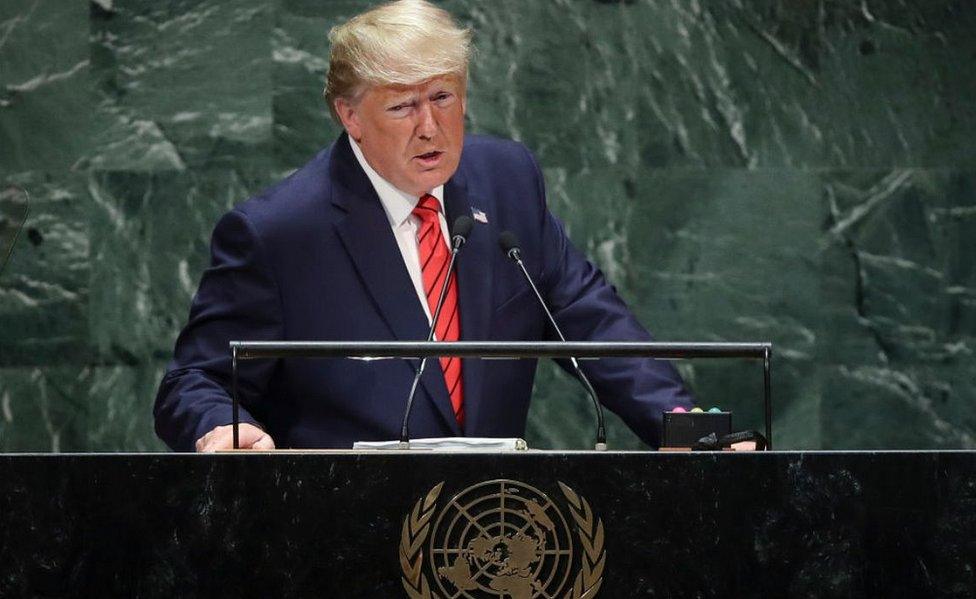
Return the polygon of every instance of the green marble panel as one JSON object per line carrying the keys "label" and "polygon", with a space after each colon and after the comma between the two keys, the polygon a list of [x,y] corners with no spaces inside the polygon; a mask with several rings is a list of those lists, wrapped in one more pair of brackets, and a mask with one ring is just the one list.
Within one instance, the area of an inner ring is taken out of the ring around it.
{"label": "green marble panel", "polygon": [[743,117],[741,130],[751,165],[858,167],[974,165],[968,143],[976,126],[976,112],[959,99],[974,94],[976,83],[968,68],[976,49],[976,41],[970,33],[976,23],[976,8],[971,3],[954,1],[912,2],[885,0],[786,3],[766,0],[739,3],[709,3],[708,13],[699,20],[714,23],[713,32],[703,36],[702,43],[720,48],[707,63],[689,63],[709,73],[705,89],[727,89],[714,84],[728,81],[728,95]]}
{"label": "green marble panel", "polygon": [[0,272],[2,272],[10,255],[29,212],[29,194],[21,188],[14,185],[9,185],[0,189]]}
{"label": "green marble panel", "polygon": [[210,234],[216,220],[236,203],[254,193],[233,169],[185,172],[136,173],[132,172],[94,173],[90,184],[92,247],[90,316],[92,343],[101,359],[131,366],[142,364],[148,358],[169,359],[177,335],[187,318],[190,302],[202,272],[208,263]]}
{"label": "green marble panel", "polygon": [[61,367],[54,365],[30,368],[0,368],[0,451],[26,451],[49,452],[68,451],[85,447],[87,443],[86,417],[82,398],[86,391],[84,377],[80,377],[81,367]]}
{"label": "green marble panel", "polygon": [[[331,18],[323,16],[303,16],[284,11],[279,15],[272,39],[272,50],[274,58],[273,73],[274,155],[278,168],[293,169],[305,163],[320,149],[337,137],[341,130],[331,117],[322,93],[328,66],[328,29],[339,19],[345,19],[355,12],[336,12]],[[322,12],[344,8],[342,3],[322,4]]]}
{"label": "green marble panel", "polygon": [[[240,167],[250,171],[257,165],[268,167],[271,132],[271,70],[270,37],[273,20],[273,4],[251,0],[211,2],[203,0],[182,0],[162,3],[146,0],[96,4],[91,17],[93,66],[102,100],[98,109],[111,123],[99,137],[95,155],[96,166],[110,171],[125,168],[149,169],[197,167]],[[127,157],[124,148],[131,145],[138,154]]]}
{"label": "green marble panel", "polygon": [[88,226],[84,175],[62,174],[58,176],[48,172],[35,171],[11,175],[2,184],[16,184],[30,192],[30,211],[7,265],[0,277],[0,367],[11,366],[73,364],[85,363],[90,357],[88,352],[89,254],[90,239]]}
{"label": "green marble panel", "polygon": [[[551,209],[563,219],[574,242],[599,265],[637,315],[658,339],[674,341],[773,341],[775,349],[773,392],[775,400],[774,427],[778,440],[788,447],[819,447],[821,443],[818,365],[819,314],[819,241],[824,211],[818,174],[786,169],[748,171],[737,169],[651,169],[632,177],[612,168],[570,176],[562,169],[546,170]],[[734,410],[736,428],[763,429],[761,364],[757,362],[700,360],[680,365],[700,404]],[[561,395],[568,391],[556,386],[553,392],[541,381],[531,418],[552,423]],[[592,422],[584,411],[582,421]]]}
{"label": "green marble panel", "polygon": [[824,412],[833,416],[825,421],[825,445],[859,447],[973,447],[976,443],[976,389],[973,384],[976,379],[976,274],[971,258],[976,252],[976,173],[945,170],[891,170],[872,172],[826,174],[823,187],[830,211],[825,221],[824,262],[826,344],[837,349],[824,355]]}
{"label": "green marble panel", "polygon": [[18,452],[157,451],[165,448],[155,436],[151,414],[146,405],[146,398],[153,396],[158,381],[164,370],[162,363],[150,363],[140,367],[108,366],[52,366],[29,368],[0,368],[0,452]]}
{"label": "green marble panel", "polygon": [[[893,448],[974,447],[976,430],[973,348],[976,344],[976,273],[968,256],[976,255],[976,201],[973,172],[945,170],[806,171],[784,170],[654,170],[634,181],[611,171],[570,177],[558,169],[546,172],[553,209],[564,218],[574,240],[598,262],[645,323],[663,339],[766,340],[774,342],[774,429],[780,447]],[[686,364],[682,371],[701,403],[734,409],[739,428],[761,428],[761,378],[754,364],[700,361]],[[581,393],[543,369],[531,415],[533,437],[547,444],[586,445],[592,421]],[[573,409],[563,411],[566,396],[573,396]],[[602,192],[603,202],[587,202]]]}
{"label": "green marble panel", "polygon": [[[883,0],[687,2],[584,0],[445,0],[440,3],[474,30],[475,49],[469,81],[468,130],[521,139],[536,153],[545,172],[551,204],[576,244],[595,260],[658,339],[769,340],[775,343],[773,381],[776,441],[780,448],[975,447],[976,217],[975,106],[976,4],[958,0]],[[376,3],[370,0],[215,0],[55,2],[8,0],[0,4],[0,182],[22,184],[32,195],[31,214],[0,283],[0,450],[155,449],[150,412],[154,389],[205,263],[210,232],[219,214],[305,162],[339,133],[322,99],[330,27]],[[586,447],[593,441],[592,409],[574,382],[551,365],[541,366],[528,428],[529,441],[539,447]],[[678,364],[702,403],[733,408],[739,428],[761,428],[758,363],[701,361]],[[618,419],[610,417],[610,441],[617,449],[640,446]]]}
{"label": "green marble panel", "polygon": [[[615,165],[673,166],[818,167],[974,165],[968,143],[976,131],[976,108],[961,99],[976,95],[976,81],[969,66],[976,52],[976,10],[971,3],[944,1],[932,3],[842,0],[825,6],[815,2],[787,3],[758,0],[737,3],[546,1],[497,0],[489,3],[470,0],[449,0],[442,4],[473,30],[476,48],[470,76],[469,119],[472,130],[520,139],[536,150],[543,164],[576,170]],[[275,40],[290,51],[276,57],[279,70],[293,71],[299,62],[315,84],[304,94],[288,85],[287,102],[276,106],[276,125],[285,111],[316,127],[305,136],[305,150],[287,147],[296,158],[309,155],[329,139],[317,125],[326,121],[318,92],[328,28],[372,4],[349,0],[336,3],[286,2]]]}
{"label": "green marble panel", "polygon": [[79,394],[85,404],[87,423],[85,434],[85,451],[127,452],[132,451],[169,451],[155,435],[151,404],[160,380],[165,370],[165,362],[149,360],[134,366],[118,365],[92,368],[84,373],[85,378],[83,389]]}
{"label": "green marble panel", "polygon": [[35,0],[4,0],[0,5],[0,173],[42,170],[54,171],[69,168],[77,162],[87,150],[92,128],[90,115],[93,105],[93,94],[89,83],[88,10],[86,2],[42,2]]}

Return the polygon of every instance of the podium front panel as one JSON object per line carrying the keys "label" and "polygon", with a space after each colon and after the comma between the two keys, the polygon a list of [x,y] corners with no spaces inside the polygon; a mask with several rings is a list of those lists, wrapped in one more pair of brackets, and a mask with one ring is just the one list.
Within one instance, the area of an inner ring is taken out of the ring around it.
{"label": "podium front panel", "polygon": [[193,455],[0,455],[0,597],[513,597],[829,597],[972,596],[976,578],[976,452],[617,453],[523,452],[500,454],[363,453]]}

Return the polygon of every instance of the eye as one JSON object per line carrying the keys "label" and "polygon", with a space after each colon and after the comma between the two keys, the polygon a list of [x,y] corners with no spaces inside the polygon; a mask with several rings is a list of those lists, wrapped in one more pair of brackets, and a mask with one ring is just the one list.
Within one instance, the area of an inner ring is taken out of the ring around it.
{"label": "eye", "polygon": [[432,98],[432,101],[440,105],[449,105],[454,98],[454,96],[452,93],[445,91],[436,93]]}
{"label": "eye", "polygon": [[406,102],[404,103],[398,104],[388,108],[387,111],[394,115],[401,115],[406,113],[414,104],[410,102]]}

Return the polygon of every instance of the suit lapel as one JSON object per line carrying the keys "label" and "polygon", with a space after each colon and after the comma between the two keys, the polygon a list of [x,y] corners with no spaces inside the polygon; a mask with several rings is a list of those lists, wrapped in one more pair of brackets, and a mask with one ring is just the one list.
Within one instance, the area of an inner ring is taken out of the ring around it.
{"label": "suit lapel", "polygon": [[[346,216],[335,224],[336,231],[361,279],[373,300],[377,309],[395,339],[407,341],[421,341],[426,339],[429,325],[408,272],[403,262],[399,248],[378,195],[353,154],[347,137],[344,133],[334,146],[330,169],[333,181],[337,183],[332,195],[334,204],[346,212]],[[454,417],[442,371],[436,360],[429,360],[421,383],[447,426],[456,434],[461,433]],[[417,361],[403,360],[416,373]],[[404,400],[409,389],[404,388]]]}
{"label": "suit lapel", "polygon": [[[491,300],[492,252],[497,250],[488,225],[476,222],[466,244],[458,255],[457,270],[462,340],[480,341],[488,339],[489,311]],[[464,385],[465,433],[477,437],[484,400],[482,394],[484,363],[483,359],[469,358],[462,361],[462,373]],[[478,197],[470,197],[461,170],[445,184],[445,212],[450,226],[459,215],[472,215],[472,201],[478,202]],[[477,205],[481,210],[487,206]]]}

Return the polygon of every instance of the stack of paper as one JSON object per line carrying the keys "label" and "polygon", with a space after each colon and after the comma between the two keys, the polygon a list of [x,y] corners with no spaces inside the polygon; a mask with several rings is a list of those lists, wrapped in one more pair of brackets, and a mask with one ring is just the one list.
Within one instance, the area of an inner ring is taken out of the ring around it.
{"label": "stack of paper", "polygon": [[[409,442],[408,450],[449,451],[468,451],[491,452],[523,451],[528,449],[525,440],[518,438],[483,438],[461,437],[414,439]],[[390,441],[370,442],[362,441],[354,443],[353,450],[390,450],[403,449],[398,441]]]}

